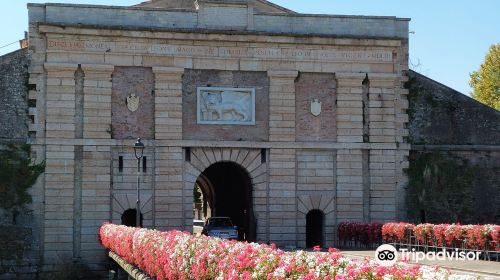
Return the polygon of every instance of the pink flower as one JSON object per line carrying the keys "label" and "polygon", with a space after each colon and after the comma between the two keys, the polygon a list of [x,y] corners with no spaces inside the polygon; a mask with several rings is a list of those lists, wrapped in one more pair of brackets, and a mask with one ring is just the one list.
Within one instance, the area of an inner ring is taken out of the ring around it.
{"label": "pink flower", "polygon": [[[421,279],[423,273],[420,267],[416,266],[399,264],[386,268],[376,265],[373,261],[367,260],[360,261],[347,259],[334,248],[329,248],[328,252],[317,252],[309,253],[302,251],[286,252],[276,249],[276,245],[268,245],[231,241],[203,236],[197,237],[185,232],[177,231],[160,232],[160,231],[105,224],[99,230],[99,238],[104,247],[114,252],[131,264],[139,268],[151,276],[156,276],[158,280],[177,279],[264,279],[273,280],[296,279],[323,279],[328,280],[372,279],[377,280],[386,278],[398,280],[412,280]],[[488,226],[487,232],[491,235],[492,226]],[[449,273],[435,270],[443,275],[449,275]],[[318,245],[314,251],[322,249]],[[486,230],[483,226],[483,236]],[[368,228],[355,226],[354,228]]]}

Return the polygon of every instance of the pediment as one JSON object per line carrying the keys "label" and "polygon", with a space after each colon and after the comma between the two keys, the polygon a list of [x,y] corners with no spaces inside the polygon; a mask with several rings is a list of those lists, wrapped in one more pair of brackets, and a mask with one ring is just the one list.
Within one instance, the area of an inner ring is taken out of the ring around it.
{"label": "pediment", "polygon": [[[136,7],[152,8],[173,9],[183,9],[196,10],[195,0],[150,0],[138,4],[133,6]],[[273,13],[295,13],[295,12],[270,2],[265,0],[236,0],[246,5],[250,1],[253,5],[256,12]],[[234,4],[235,0],[210,0],[222,4],[226,2]]]}
{"label": "pediment", "polygon": [[146,1],[133,6],[135,7],[154,8],[175,9],[192,9],[192,10],[196,9],[195,7],[194,0],[149,0],[151,1]]}

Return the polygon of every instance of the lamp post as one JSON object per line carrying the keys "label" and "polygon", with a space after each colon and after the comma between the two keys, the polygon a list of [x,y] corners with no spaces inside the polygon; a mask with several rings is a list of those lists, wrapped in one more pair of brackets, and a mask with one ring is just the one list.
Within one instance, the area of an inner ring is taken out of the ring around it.
{"label": "lamp post", "polygon": [[141,217],[140,208],[140,161],[143,156],[144,149],[145,147],[143,143],[141,142],[141,138],[138,138],[135,144],[134,145],[134,153],[137,160],[137,191],[136,212],[136,227],[140,227],[141,226],[140,221],[140,215]]}

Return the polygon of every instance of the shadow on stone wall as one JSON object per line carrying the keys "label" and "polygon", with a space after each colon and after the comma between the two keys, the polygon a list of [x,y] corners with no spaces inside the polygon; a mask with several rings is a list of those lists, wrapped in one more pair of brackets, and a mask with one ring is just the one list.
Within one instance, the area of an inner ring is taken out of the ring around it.
{"label": "shadow on stone wall", "polygon": [[500,175],[500,152],[470,151],[412,151],[410,155],[410,166],[408,170],[409,182],[407,195],[409,220],[419,223],[454,223],[469,224],[500,223]]}
{"label": "shadow on stone wall", "polygon": [[413,145],[410,155],[409,182],[407,195],[408,217],[416,222],[426,221],[435,223],[448,222],[475,223],[500,223],[500,112],[476,101],[471,98],[411,70],[407,87],[409,91],[409,125],[409,142]]}

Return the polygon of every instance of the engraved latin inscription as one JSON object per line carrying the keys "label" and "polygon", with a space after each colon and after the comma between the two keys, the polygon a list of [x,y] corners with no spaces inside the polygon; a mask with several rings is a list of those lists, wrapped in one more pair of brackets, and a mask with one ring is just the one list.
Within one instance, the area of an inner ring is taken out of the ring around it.
{"label": "engraved latin inscription", "polygon": [[260,59],[311,60],[348,62],[353,61],[380,62],[392,63],[393,59],[392,51],[388,50],[357,50],[333,49],[316,49],[268,48],[246,47],[231,47],[199,46],[139,43],[119,42],[64,40],[57,39],[48,39],[48,49],[53,50],[81,51],[94,52],[129,53],[161,55],[179,56],[194,57],[192,56],[207,57],[246,58]]}

